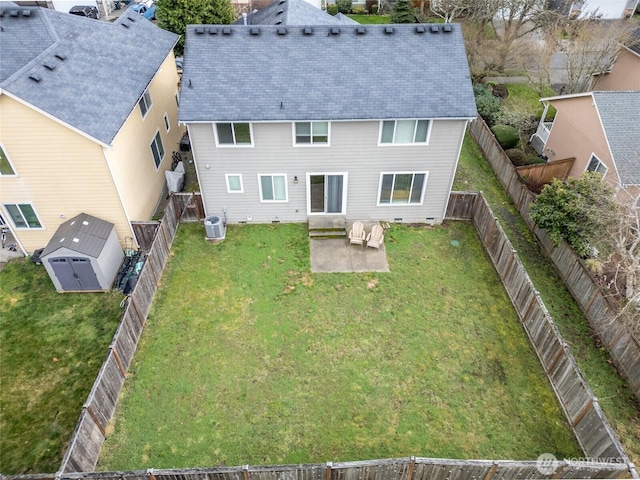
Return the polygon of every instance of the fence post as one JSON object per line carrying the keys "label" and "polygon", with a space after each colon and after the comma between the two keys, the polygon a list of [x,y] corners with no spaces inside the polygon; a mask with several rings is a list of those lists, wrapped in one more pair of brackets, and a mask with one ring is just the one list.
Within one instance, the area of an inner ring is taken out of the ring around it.
{"label": "fence post", "polygon": [[102,426],[98,420],[90,405],[86,404],[85,404],[83,408],[87,411],[96,425],[100,431],[102,435],[102,436],[106,438],[106,433]]}
{"label": "fence post", "polygon": [[147,469],[146,473],[148,477],[149,480],[156,480],[156,478],[154,474],[154,469],[152,468],[148,469]]}
{"label": "fence post", "polygon": [[587,404],[580,412],[572,423],[572,427],[576,427],[593,407],[593,404],[594,400],[592,397]]}
{"label": "fence post", "polygon": [[494,462],[492,466],[487,473],[483,479],[484,480],[489,480],[494,477],[496,472],[498,468],[498,466],[497,462]]}
{"label": "fence post", "polygon": [[125,377],[126,379],[126,370],[125,370],[118,353],[116,349],[112,346],[110,346],[109,349],[113,353],[114,359],[124,379]]}
{"label": "fence post", "polygon": [[249,465],[243,465],[242,470],[243,468],[243,476],[244,480],[250,480],[249,469]]}
{"label": "fence post", "polygon": [[327,462],[326,464],[325,479],[327,480],[331,480],[332,478],[332,462]]}
{"label": "fence post", "polygon": [[407,480],[413,480],[413,478],[415,467],[415,456],[411,456],[410,459],[410,463],[409,467],[408,476]]}

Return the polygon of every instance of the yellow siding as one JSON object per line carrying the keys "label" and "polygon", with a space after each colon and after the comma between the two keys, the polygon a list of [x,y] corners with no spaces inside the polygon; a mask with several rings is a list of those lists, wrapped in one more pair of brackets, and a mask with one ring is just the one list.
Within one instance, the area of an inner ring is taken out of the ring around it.
{"label": "yellow siding", "polygon": [[[167,57],[158,73],[149,86],[152,102],[152,106],[143,120],[139,106],[135,107],[114,141],[113,150],[104,151],[124,204],[128,216],[131,221],[145,221],[151,219],[158,201],[162,194],[165,183],[165,171],[170,169],[172,152],[179,149],[179,142],[185,127],[179,128],[177,122],[178,111],[175,96],[178,91],[179,78],[175,66],[175,60],[172,51]],[[157,131],[161,134],[165,155],[159,169],[156,168],[150,145]],[[169,116],[170,132],[166,131],[164,120],[165,112]]]}
{"label": "yellow siding", "polygon": [[[38,112],[4,95],[0,95],[0,141],[4,146],[18,177],[0,177],[0,199],[2,203],[32,203],[42,225],[43,229],[20,229],[14,231],[24,249],[29,252],[46,245],[60,224],[79,213],[84,212],[115,224],[121,240],[130,235],[130,230],[104,159],[100,145]],[[11,224],[6,211],[2,208],[3,217]]]}

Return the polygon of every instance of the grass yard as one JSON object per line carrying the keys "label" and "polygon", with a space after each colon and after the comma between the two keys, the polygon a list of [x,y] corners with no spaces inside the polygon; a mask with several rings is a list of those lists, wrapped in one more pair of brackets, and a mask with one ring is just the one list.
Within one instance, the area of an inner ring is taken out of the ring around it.
{"label": "grass yard", "polygon": [[390,15],[358,14],[348,14],[347,16],[352,19],[361,24],[390,24]]}
{"label": "grass yard", "polygon": [[616,372],[605,348],[594,342],[593,333],[578,306],[556,273],[552,265],[540,251],[535,240],[507,195],[500,185],[490,166],[483,157],[480,150],[471,137],[467,134],[463,146],[453,190],[482,191],[521,259],[565,340],[570,346],[579,366],[597,398],[608,420],[616,432],[627,454],[636,465],[640,464],[640,406],[624,380]]}
{"label": "grass yard", "polygon": [[104,359],[121,315],[120,303],[121,297],[118,293],[96,294],[58,294],[44,268],[23,259],[9,262],[0,273],[0,471],[4,474],[37,473],[53,473],[58,470],[64,451],[78,420],[82,408]]}
{"label": "grass yard", "polygon": [[[507,88],[509,95],[505,101],[505,106],[516,105],[520,104],[525,107],[526,111],[532,115],[539,120],[544,112],[544,104],[540,102],[540,98],[551,97],[558,95],[555,91],[549,87],[545,88],[541,96],[531,85],[524,83],[515,83],[513,84],[507,84]],[[556,111],[552,105],[547,112],[547,121],[553,121]]]}
{"label": "grass yard", "polygon": [[216,245],[205,243],[201,224],[183,224],[178,231],[170,260],[117,408],[117,412],[97,469],[114,470],[253,464],[284,464],[383,458],[413,455],[430,457],[534,459],[545,451],[568,457],[580,456],[579,449],[495,271],[488,260],[471,223],[453,222],[437,228],[393,226],[385,240],[391,273],[311,274],[306,226],[300,224],[235,226],[228,229],[226,241]]}

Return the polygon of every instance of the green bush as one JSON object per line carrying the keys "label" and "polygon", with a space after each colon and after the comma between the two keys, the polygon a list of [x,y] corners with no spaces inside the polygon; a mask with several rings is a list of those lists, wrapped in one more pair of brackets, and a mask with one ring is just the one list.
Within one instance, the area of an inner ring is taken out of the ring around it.
{"label": "green bush", "polygon": [[505,153],[509,158],[514,166],[520,166],[525,165],[527,161],[527,156],[522,150],[515,148],[505,150]]}
{"label": "green bush", "polygon": [[336,5],[340,13],[347,14],[351,13],[352,7],[352,0],[336,0]]}
{"label": "green bush", "polygon": [[378,0],[365,0],[366,7],[366,11],[373,14],[373,7],[375,4],[376,8],[376,12],[377,10],[377,4]]}
{"label": "green bush", "polygon": [[526,165],[542,164],[547,162],[545,160],[539,156],[532,154],[528,155],[527,154],[527,158]]}
{"label": "green bush", "polygon": [[378,13],[378,6],[377,4],[373,4],[370,8],[370,13],[374,15],[377,15]]}
{"label": "green bush", "polygon": [[365,13],[365,8],[362,6],[356,6],[352,8],[352,13],[360,15]]}
{"label": "green bush", "polygon": [[500,113],[501,107],[499,98],[495,97],[483,84],[476,84],[473,88],[478,113],[490,127],[495,124],[498,116]]}
{"label": "green bush", "polygon": [[331,4],[327,5],[327,13],[328,13],[335,16],[338,12],[338,6],[334,4]]}
{"label": "green bush", "polygon": [[512,149],[518,145],[519,141],[519,137],[517,129],[515,127],[508,125],[496,125],[490,128],[498,142],[504,150]]}

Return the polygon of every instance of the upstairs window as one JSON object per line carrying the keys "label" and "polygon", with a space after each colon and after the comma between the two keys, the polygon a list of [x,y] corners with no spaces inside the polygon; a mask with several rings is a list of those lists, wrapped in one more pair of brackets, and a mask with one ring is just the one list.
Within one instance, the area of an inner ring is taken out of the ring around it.
{"label": "upstairs window", "polygon": [[380,144],[426,144],[428,141],[428,136],[430,124],[430,120],[390,120],[388,121],[383,121],[381,131]]}
{"label": "upstairs window", "polygon": [[151,108],[152,106],[152,102],[150,94],[148,90],[148,88],[144,93],[138,104],[141,112],[142,118],[144,119]]}
{"label": "upstairs window", "polygon": [[218,145],[229,146],[252,146],[252,142],[251,127],[249,123],[216,123],[217,141]]}
{"label": "upstairs window", "polygon": [[596,172],[600,173],[604,176],[607,171],[607,166],[594,154],[592,154],[589,162],[587,166],[586,171],[592,172]]}
{"label": "upstairs window", "polygon": [[159,131],[157,131],[153,140],[150,146],[156,167],[158,169],[165,155],[165,152]]}
{"label": "upstairs window", "polygon": [[2,145],[0,145],[0,176],[15,176],[16,174],[10,161]]}
{"label": "upstairs window", "polygon": [[297,122],[295,125],[295,145],[317,145],[319,144],[328,145],[329,141],[329,122]]}
{"label": "upstairs window", "polygon": [[36,229],[43,228],[32,205],[28,203],[18,203],[14,204],[3,204],[12,221],[17,229]]}

